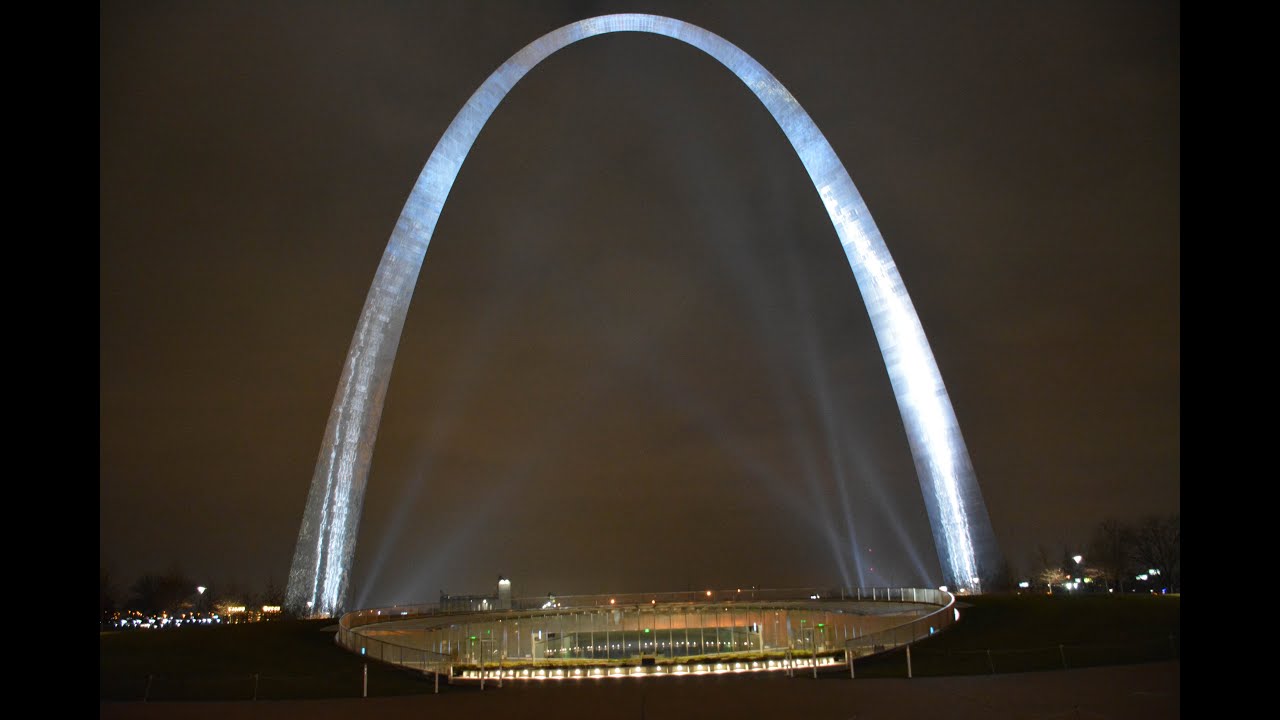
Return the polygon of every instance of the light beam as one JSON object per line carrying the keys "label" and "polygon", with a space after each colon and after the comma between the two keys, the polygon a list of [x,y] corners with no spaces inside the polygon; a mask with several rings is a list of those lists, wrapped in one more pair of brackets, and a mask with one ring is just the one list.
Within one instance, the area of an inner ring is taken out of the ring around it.
{"label": "light beam", "polygon": [[435,148],[404,206],[376,273],[344,365],[309,492],[288,582],[287,602],[295,611],[331,616],[343,611],[367,478],[391,370],[417,276],[443,206],[465,157],[492,112],[521,77],[548,56],[579,40],[614,32],[648,32],[685,42],[717,59],[752,91],[772,115],[796,151],[828,211],[862,295],[887,368],[911,448],[947,586],[977,591],[998,566],[999,553],[978,484],[949,398],[921,326],[895,264],[856,187],[825,137],[785,87],[756,61],[725,39],[689,23],[654,15],[620,14],[584,19],[548,33],[522,49],[492,73],[458,113]]}

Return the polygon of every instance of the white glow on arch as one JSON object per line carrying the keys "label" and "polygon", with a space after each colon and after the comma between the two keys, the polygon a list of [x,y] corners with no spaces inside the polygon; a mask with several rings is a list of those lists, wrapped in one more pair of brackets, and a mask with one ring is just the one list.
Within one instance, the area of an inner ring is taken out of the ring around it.
{"label": "white glow on arch", "polygon": [[[869,308],[877,303],[882,307],[886,321],[876,326],[877,337],[886,361],[914,451],[919,444],[928,458],[938,514],[934,530],[945,535],[946,556],[942,565],[950,566],[961,587],[971,585],[969,579],[978,575],[976,554],[970,536],[971,532],[959,490],[960,479],[953,459],[967,450],[953,443],[951,430],[955,422],[942,382],[919,321],[887,252],[878,253],[853,208],[842,205],[832,187],[828,184],[820,189],[820,195],[832,219],[855,275],[861,267],[867,280],[858,279]],[[916,432],[911,433],[911,418],[915,418]],[[889,353],[894,353],[896,364],[889,360]]]}
{"label": "white glow on arch", "polygon": [[288,584],[287,603],[293,609],[331,616],[344,605],[364,492],[391,369],[418,272],[445,201],[460,168],[485,122],[520,78],[549,55],[581,39],[611,32],[645,32],[677,39],[710,54],[744,83],[766,107],[795,149],[826,206],[858,284],[883,355],[913,453],[945,580],[957,588],[977,590],[976,578],[993,569],[998,551],[973,470],[941,377],[901,277],[861,197],[833,149],[797,101],[766,69],[733,44],[703,29],[678,20],[653,15],[621,14],[587,19],[559,28],[530,43],[495,70],[460,110],[433,151],[406,202],[373,280],[336,392],[304,512]]}

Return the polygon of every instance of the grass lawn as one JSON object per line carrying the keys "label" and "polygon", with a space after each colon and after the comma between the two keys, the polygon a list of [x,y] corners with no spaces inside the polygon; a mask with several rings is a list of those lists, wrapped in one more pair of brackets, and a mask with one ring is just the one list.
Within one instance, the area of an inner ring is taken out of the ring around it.
{"label": "grass lawn", "polygon": [[[969,597],[959,600],[961,621],[944,632],[912,645],[912,671],[915,676],[929,676],[991,673],[1062,669],[1064,660],[1070,668],[1166,660],[1176,657],[1180,646],[1180,596],[1025,594]],[[905,673],[905,649],[857,661],[854,672],[864,677],[903,677]]]}
{"label": "grass lawn", "polygon": [[[334,623],[329,621],[285,621],[231,626],[100,632],[100,699],[105,700],[170,700],[250,700],[256,691],[258,700],[360,696],[364,660],[334,645],[334,633],[322,630]],[[926,676],[1061,669],[1064,656],[1068,667],[1144,662],[1174,658],[1180,639],[1180,598],[1144,595],[1106,596],[995,595],[964,598],[960,622],[940,634],[911,646],[913,675]],[[431,678],[371,660],[368,665],[370,697],[433,692]],[[905,651],[899,650],[859,660],[854,667],[859,678],[905,676]]]}
{"label": "grass lawn", "polygon": [[[257,699],[360,697],[365,660],[334,645],[334,632],[322,631],[335,621],[283,621],[215,627],[199,627],[159,630],[136,630],[100,633],[100,700],[142,700],[145,691],[150,700],[186,700],[191,699],[246,700],[253,699],[257,674]],[[369,696],[400,695],[434,691],[431,678],[378,662],[368,662]]]}

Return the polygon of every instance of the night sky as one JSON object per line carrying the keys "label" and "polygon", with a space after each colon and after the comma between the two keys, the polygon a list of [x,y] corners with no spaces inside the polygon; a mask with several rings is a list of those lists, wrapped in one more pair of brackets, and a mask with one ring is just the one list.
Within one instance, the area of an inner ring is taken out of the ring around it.
{"label": "night sky", "polygon": [[[142,573],[178,566],[198,582],[283,587],[338,375],[381,254],[414,181],[453,115],[493,69],[537,36],[578,19],[615,12],[651,12],[693,22],[737,44],[781,80],[824,132],[863,195],[902,273],[952,398],[1002,550],[1018,570],[1037,546],[1079,546],[1097,522],[1180,510],[1179,12],[1176,4],[1093,2],[894,2],[112,2],[101,5],[100,562],[125,586]],[[513,577],[517,594],[937,582],[940,572],[902,424],[856,284],[819,197],[775,122],[731,73],[698,51],[668,38],[624,33],[589,39],[550,57],[516,86],[481,133],[448,199],[417,284],[388,393],[357,544],[351,601],[363,605],[434,599],[438,592],[489,592],[499,572]]]}

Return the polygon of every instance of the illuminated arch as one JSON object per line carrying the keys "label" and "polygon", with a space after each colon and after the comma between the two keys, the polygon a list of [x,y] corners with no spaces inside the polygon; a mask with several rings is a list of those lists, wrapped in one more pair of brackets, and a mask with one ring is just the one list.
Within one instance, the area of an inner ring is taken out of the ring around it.
{"label": "illuminated arch", "polygon": [[945,387],[921,326],[895,264],[857,189],[825,137],[784,86],[751,57],[719,36],[682,21],[653,15],[619,14],[586,19],[548,33],[522,49],[490,75],[459,112],[431,154],[400,215],[369,291],[341,376],[312,481],[288,581],[287,604],[303,613],[332,615],[343,609],[367,477],[393,362],[421,264],[450,189],[471,146],[490,115],[514,85],[532,68],[556,51],[582,39],[614,32],[646,32],[677,39],[707,53],[731,70],[765,105],[797,152],[829,214],[863,296],[905,425],[946,582],[954,588],[980,589],[980,580],[995,571],[999,556],[983,499]]}

